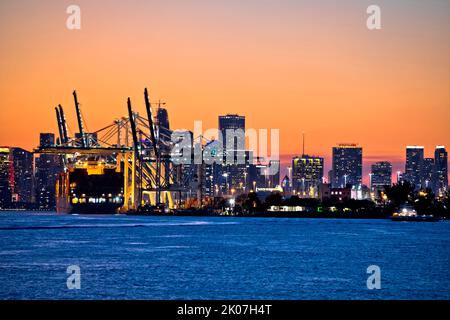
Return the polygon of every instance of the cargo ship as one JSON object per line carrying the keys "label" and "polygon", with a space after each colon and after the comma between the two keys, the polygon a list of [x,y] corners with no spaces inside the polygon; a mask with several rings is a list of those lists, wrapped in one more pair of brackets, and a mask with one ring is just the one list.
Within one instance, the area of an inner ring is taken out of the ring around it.
{"label": "cargo ship", "polygon": [[56,205],[58,213],[97,214],[112,214],[117,213],[124,204],[124,175],[115,163],[109,163],[103,158],[99,156],[92,156],[78,159],[67,166],[65,171],[59,175],[56,186]]}

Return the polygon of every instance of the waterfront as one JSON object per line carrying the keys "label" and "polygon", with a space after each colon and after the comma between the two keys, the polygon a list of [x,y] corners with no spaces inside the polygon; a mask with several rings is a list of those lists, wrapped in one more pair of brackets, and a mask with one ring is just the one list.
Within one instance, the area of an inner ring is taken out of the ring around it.
{"label": "waterfront", "polygon": [[[78,216],[20,212],[15,213],[2,212],[0,216],[0,299],[450,299],[450,222],[428,223],[400,223],[387,220],[203,217]],[[381,269],[381,290],[368,290],[366,286],[367,275],[366,270],[369,265],[378,265]],[[68,290],[66,284],[68,265],[78,265],[81,269],[81,290]]]}

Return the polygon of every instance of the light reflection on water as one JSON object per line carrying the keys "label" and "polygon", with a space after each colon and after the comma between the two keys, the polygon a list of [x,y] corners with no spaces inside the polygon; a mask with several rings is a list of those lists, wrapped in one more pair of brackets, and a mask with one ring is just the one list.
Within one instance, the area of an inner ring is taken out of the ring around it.
{"label": "light reflection on water", "polygon": [[[428,223],[400,223],[387,220],[361,220],[207,217],[73,216],[66,215],[20,213],[0,213],[0,299],[275,299],[450,299],[450,222]],[[81,267],[82,290],[68,290],[66,286],[66,267],[75,264]],[[367,267],[374,264],[380,266],[382,274],[382,290],[367,290]]]}

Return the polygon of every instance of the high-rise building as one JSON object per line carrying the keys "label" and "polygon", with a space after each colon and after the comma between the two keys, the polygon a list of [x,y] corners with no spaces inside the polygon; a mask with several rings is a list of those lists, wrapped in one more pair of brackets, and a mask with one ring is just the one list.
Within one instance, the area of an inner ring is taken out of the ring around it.
{"label": "high-rise building", "polygon": [[0,147],[0,208],[5,208],[9,207],[12,199],[11,195],[10,176],[13,171],[12,164],[10,160],[10,148],[4,147]]}
{"label": "high-rise building", "polygon": [[256,180],[257,172],[256,167],[253,163],[253,154],[250,150],[244,152],[245,157],[244,164],[228,164],[219,162],[223,159],[221,142],[217,140],[213,140],[206,144],[203,153],[203,158],[204,162],[203,166],[204,174],[204,194],[207,196],[221,196],[225,194],[236,194],[250,191],[252,187],[252,181]]}
{"label": "high-rise building", "polygon": [[[257,169],[253,159],[253,152],[246,150],[244,153],[245,158],[243,164],[230,164],[224,163],[221,167],[221,182],[220,184],[225,193],[232,194],[236,194],[246,192],[253,189],[252,183],[252,179],[261,175],[262,171]],[[265,176],[267,183],[275,183],[276,179],[279,178],[279,170],[278,174]],[[268,173],[265,170],[264,173]]]}
{"label": "high-rise building", "polygon": [[[37,204],[40,209],[54,209],[56,204],[55,197],[55,188],[57,179],[59,174],[62,170],[62,164],[60,158],[56,155],[46,154],[42,154],[35,159],[36,194],[36,200]],[[40,133],[40,147],[46,147],[53,146],[55,142],[54,134],[50,133]]]}
{"label": "high-rise building", "polygon": [[41,133],[40,136],[40,147],[51,147],[55,145],[55,135],[52,133]]}
{"label": "high-rise building", "polygon": [[253,156],[253,152],[252,151],[248,151],[248,155],[249,155],[248,159],[247,170],[245,178],[246,182],[246,191],[248,192],[253,191],[256,189],[257,185],[257,181],[260,174],[260,170],[257,168],[257,164],[258,165]]}
{"label": "high-rise building", "polygon": [[156,117],[157,123],[160,128],[164,128],[168,130],[170,130],[169,116],[168,115],[167,109],[160,107],[159,107],[157,111],[157,115]]}
{"label": "high-rise building", "polygon": [[170,127],[168,112],[167,109],[160,107],[157,109],[156,120],[158,127],[160,140],[164,143],[169,143],[171,139],[172,130],[171,132]]}
{"label": "high-rise building", "polygon": [[332,188],[343,188],[349,185],[354,186],[358,186],[362,184],[362,148],[357,146],[356,144],[340,144],[333,148],[332,155]]}
{"label": "high-rise building", "polygon": [[[255,169],[249,171],[250,180],[247,183],[250,191],[256,188],[261,189],[271,188],[275,188],[280,186],[280,172],[281,168],[280,165],[280,161],[275,159],[271,160],[265,159],[266,158],[257,157],[253,166],[251,164],[250,167]],[[250,172],[254,172],[253,174]]]}
{"label": "high-rise building", "polygon": [[435,159],[434,157],[435,163],[435,192],[442,192],[448,189],[448,154],[444,146],[437,146],[435,150]]}
{"label": "high-rise building", "polygon": [[270,183],[269,187],[272,188],[274,188],[280,186],[280,175],[281,165],[280,160],[270,160],[269,163],[270,167],[276,172],[274,174],[270,175],[270,180],[269,178]]}
{"label": "high-rise building", "polygon": [[435,171],[434,158],[424,158],[423,162],[422,175],[422,179],[421,186],[425,188],[429,188],[434,189],[435,181]]}
{"label": "high-rise building", "polygon": [[385,161],[375,162],[377,163],[372,164],[371,169],[371,177],[370,181],[371,185],[371,190],[376,191],[383,191],[386,186],[391,186],[392,182],[392,166],[390,162]]}
{"label": "high-rise building", "polygon": [[223,116],[219,116],[219,128],[221,135],[223,145],[223,149],[225,153],[229,151],[234,153],[239,150],[245,149],[245,139],[242,141],[238,141],[238,137],[235,136],[232,142],[233,148],[232,150],[227,150],[227,140],[228,138],[232,139],[227,135],[231,132],[230,130],[236,131],[237,130],[245,133],[245,118],[246,117],[234,114],[230,114]]}
{"label": "high-rise building", "polygon": [[221,164],[216,162],[216,160],[221,161],[222,156],[221,151],[220,143],[217,139],[209,142],[205,145],[205,150],[203,154],[204,166],[204,195],[211,197],[219,196],[221,189],[220,181],[220,177],[222,173],[222,168]]}
{"label": "high-rise building", "polygon": [[230,165],[226,164],[222,166],[222,178],[220,184],[225,193],[230,194],[242,193],[245,189],[246,185],[247,164],[232,164]]}
{"label": "high-rise building", "polygon": [[[219,130],[221,134],[221,140],[219,140],[223,146],[223,156],[224,158],[221,175],[220,184],[224,193],[231,194],[245,190],[248,162],[247,155],[245,151],[245,118],[246,117],[234,114],[230,114],[223,116],[219,116]],[[230,134],[234,135],[231,142],[232,148],[227,147],[228,138],[231,140]],[[239,163],[241,159],[243,163]],[[228,159],[234,159],[231,161]]]}
{"label": "high-rise building", "polygon": [[[193,132],[186,130],[175,130],[174,132],[179,139],[179,142],[175,143],[173,149],[170,151],[178,150],[178,153],[172,153],[172,161],[175,161],[177,163],[178,167],[173,174],[172,178],[178,185],[188,186],[192,188],[191,192],[195,191],[198,185],[198,173],[197,166],[199,165],[194,164],[194,149],[195,145],[193,139]],[[193,181],[193,176],[197,181]]]}
{"label": "high-rise building", "polygon": [[33,155],[32,153],[20,148],[14,148],[2,147],[0,150],[0,198],[1,206],[5,208],[7,207],[30,204],[33,199]]}
{"label": "high-rise building", "polygon": [[424,146],[406,146],[406,158],[404,179],[415,185],[416,189],[418,189],[422,186],[423,176]]}
{"label": "high-rise building", "polygon": [[323,182],[324,172],[324,159],[321,157],[317,157],[306,155],[301,156],[292,158],[292,184],[293,192],[297,194],[301,197],[310,198],[319,198],[319,185]]}
{"label": "high-rise building", "polygon": [[204,194],[207,196],[212,197],[219,196],[220,194],[220,183],[221,167],[219,164],[215,163],[213,164],[209,164],[204,166],[204,181],[205,179],[204,186]]}
{"label": "high-rise building", "polygon": [[33,153],[27,151],[21,148],[14,148],[12,153],[13,157],[14,175],[14,187],[13,198],[15,202],[26,203],[31,203],[33,195]]}
{"label": "high-rise building", "polygon": [[[161,142],[159,146],[160,152],[170,152],[170,144],[172,137],[172,132],[170,129],[169,118],[167,109],[163,108],[159,106],[157,110],[156,121],[158,128],[159,141]],[[164,170],[164,178],[165,182],[170,180],[170,173],[168,170]]]}
{"label": "high-rise building", "polygon": [[255,173],[254,180],[253,178],[254,184],[253,189],[259,188],[268,188],[269,183],[268,180],[268,175],[266,174],[268,169],[267,166],[268,166],[264,159],[257,157],[255,163]]}

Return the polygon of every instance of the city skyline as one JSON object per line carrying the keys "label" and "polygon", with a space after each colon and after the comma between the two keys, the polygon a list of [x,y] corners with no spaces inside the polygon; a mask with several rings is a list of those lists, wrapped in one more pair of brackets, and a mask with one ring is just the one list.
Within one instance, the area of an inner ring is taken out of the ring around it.
{"label": "city skyline", "polygon": [[[52,108],[60,103],[69,111],[66,115],[69,123],[74,123],[73,102],[68,94],[75,88],[80,91],[88,128],[100,128],[111,119],[125,114],[126,96],[139,97],[142,85],[148,85],[153,101],[164,100],[170,113],[172,128],[192,128],[194,120],[202,120],[209,129],[217,126],[217,114],[237,113],[246,116],[248,128],[280,128],[280,152],[282,163],[289,163],[291,156],[301,155],[301,132],[307,132],[307,153],[325,157],[325,172],[331,163],[330,148],[339,142],[352,141],[363,146],[365,155],[363,180],[367,183],[369,169],[373,162],[387,160],[393,163],[395,172],[405,159],[404,146],[413,144],[424,145],[427,157],[431,157],[436,144],[450,146],[449,115],[446,109],[450,102],[448,91],[450,76],[448,20],[445,14],[450,6],[448,2],[433,2],[425,6],[417,2],[392,3],[379,1],[383,12],[383,28],[375,32],[365,27],[366,3],[347,1],[338,6],[328,1],[321,2],[334,10],[320,11],[320,5],[285,1],[279,5],[250,1],[245,4],[234,2],[177,2],[177,6],[135,0],[142,10],[131,10],[118,2],[112,2],[106,9],[98,3],[79,1],[83,16],[81,30],[72,31],[65,28],[66,4],[49,1],[31,4],[20,1],[1,4],[2,19],[1,40],[2,75],[0,82],[0,145],[15,145],[30,150],[36,146],[38,132],[57,132]],[[144,115],[144,105],[140,103],[135,108]],[[20,109],[20,126],[16,126],[17,113]],[[164,33],[158,25],[165,25]]]}
{"label": "city skyline", "polygon": [[442,301],[450,298],[450,171],[450,0],[59,0],[0,0],[0,282],[0,299],[9,305],[29,301],[113,301],[113,305],[136,300],[146,305],[146,314],[180,318],[283,318],[284,314],[298,317],[310,301],[315,312],[320,301],[354,302],[387,301]]}
{"label": "city skyline", "polygon": [[[392,183],[398,182],[399,174],[405,176],[407,171],[408,163],[408,152],[412,149],[417,149],[421,151],[421,156],[424,161],[429,160],[433,160],[438,157],[438,150],[446,151],[446,146],[442,145],[436,145],[434,149],[426,153],[424,146],[414,145],[405,146],[406,153],[404,158],[397,161],[384,157],[379,158],[368,156],[364,153],[364,147],[356,143],[337,143],[331,147],[328,155],[308,154],[302,145],[302,152],[291,155],[281,155],[276,161],[280,161],[280,169],[278,173],[280,186],[284,176],[289,176],[293,174],[292,169],[294,160],[304,158],[318,158],[322,159],[321,165],[323,174],[322,178],[329,183],[332,183],[329,175],[333,170],[333,153],[336,148],[354,148],[361,149],[362,175],[362,184],[370,187],[371,181],[371,175],[373,171],[373,167],[381,163],[386,162],[390,164],[391,169],[391,179]],[[32,153],[35,148],[42,145],[42,141],[47,138],[47,135],[57,136],[57,133],[52,132],[50,133],[39,133],[38,140],[39,143],[31,150],[24,149],[22,146],[4,145],[0,145],[0,148],[20,149]],[[159,108],[156,121],[160,121],[161,114],[164,114],[163,127],[164,131],[169,126],[167,109]],[[231,116],[241,117],[245,123],[245,117],[236,114],[232,115],[228,114],[225,116],[218,115],[219,120]],[[427,157],[428,153],[432,153],[433,157]],[[259,163],[259,159],[254,159],[255,163]],[[39,161],[39,157],[36,157],[35,161]],[[77,137],[79,133],[74,132]],[[221,128],[217,128],[219,133]],[[303,144],[304,142],[304,132],[303,134]],[[450,176],[448,172],[447,180]],[[420,167],[419,171],[424,170]],[[212,140],[215,143],[220,142]],[[348,161],[343,160],[345,164]]]}
{"label": "city skyline", "polygon": [[[338,194],[341,202],[342,198],[381,200],[394,182],[407,181],[418,191],[425,192],[428,188],[436,197],[442,197],[448,189],[448,154],[444,145],[436,145],[434,158],[424,157],[424,146],[406,146],[406,158],[403,171],[393,172],[391,162],[381,161],[372,164],[369,176],[369,184],[365,184],[362,178],[363,148],[355,143],[338,144],[332,148],[333,159],[332,168],[327,175],[324,171],[324,158],[307,155],[302,147],[302,156],[292,157],[292,165],[284,179],[279,170],[273,175],[267,176],[268,168],[275,161],[279,160],[256,157],[249,150],[242,150],[242,144],[237,137],[232,136],[231,145],[226,137],[224,141],[214,140],[205,143],[204,153],[219,156],[220,162],[212,164],[208,161],[200,166],[187,161],[184,168],[179,166],[180,173],[190,176],[190,192],[195,191],[200,199],[205,195],[211,199],[218,197],[229,196],[233,197],[251,192],[283,192],[284,196],[295,195],[301,198],[321,199]],[[64,160],[55,154],[40,154],[33,159],[33,153],[18,147],[0,147],[0,182],[0,208],[12,206],[34,206],[42,210],[48,210],[55,207],[55,183],[60,180]],[[218,117],[220,130],[225,137],[225,133],[232,134],[234,130],[245,131],[245,117],[236,114],[228,115]],[[168,138],[171,134],[168,110],[160,107],[155,120],[159,127],[158,131],[164,130]],[[56,148],[61,145],[53,133],[40,133],[39,148]],[[236,154],[231,163],[220,150],[219,143],[233,146],[229,150],[225,147],[226,153],[236,153],[239,149],[245,152],[245,163],[236,162]],[[97,143],[97,133],[83,133],[91,138],[87,139],[93,148],[100,147]],[[81,141],[83,135],[77,132],[75,136]],[[193,197],[186,203],[194,203]],[[75,204],[79,200],[74,196]],[[88,198],[93,202],[97,198]]]}
{"label": "city skyline", "polygon": [[[418,148],[422,150],[424,159],[433,159],[435,155],[436,150],[441,147],[446,148],[446,146],[437,144],[431,150],[427,150],[424,146],[416,145],[408,145],[403,148],[404,157],[391,158],[384,156],[375,156],[367,155],[364,150],[365,148],[357,143],[335,143],[334,145],[330,146],[328,154],[316,154],[305,152],[304,156],[311,157],[319,157],[323,159],[323,177],[330,183],[328,173],[332,171],[333,155],[333,148],[340,145],[351,144],[362,148],[362,184],[369,186],[370,184],[370,175],[372,171],[372,166],[380,162],[389,162],[392,166],[392,173],[391,178],[393,183],[397,182],[399,172],[404,175],[407,161],[407,156],[404,151],[410,148]],[[306,151],[304,146],[302,146],[298,153],[290,154],[280,154],[279,158],[280,164],[280,170],[279,174],[281,178],[285,176],[289,176],[289,172],[292,168],[292,162],[294,158],[302,157],[302,152]],[[27,149],[22,146],[15,146],[10,144],[0,145],[1,148],[17,148],[32,152],[38,146],[40,141],[39,134],[45,134],[43,133],[38,133],[36,138],[37,142],[31,149]],[[57,132],[50,132],[56,136],[57,136]],[[165,113],[167,118],[167,111],[163,109]],[[448,174],[448,178],[450,178],[450,171]],[[220,128],[217,128],[219,133]]]}

